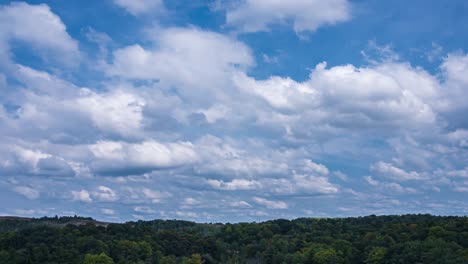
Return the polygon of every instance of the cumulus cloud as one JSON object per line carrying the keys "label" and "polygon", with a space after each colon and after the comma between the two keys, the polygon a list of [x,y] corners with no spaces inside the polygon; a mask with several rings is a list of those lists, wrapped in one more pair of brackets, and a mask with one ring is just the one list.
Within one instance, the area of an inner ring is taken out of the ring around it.
{"label": "cumulus cloud", "polygon": [[388,178],[399,181],[418,180],[422,180],[426,179],[426,177],[417,172],[413,171],[408,172],[391,164],[380,161],[375,164],[371,165],[371,169],[381,175]]}
{"label": "cumulus cloud", "polygon": [[334,193],[338,192],[338,187],[330,183],[328,178],[324,177],[320,177],[304,175],[294,175],[293,178],[295,187],[296,185],[296,189],[301,190],[301,189],[306,191],[311,192],[327,194]]}
{"label": "cumulus cloud", "polygon": [[[370,65],[343,64],[329,67],[324,62],[316,65],[305,80],[299,81],[285,75],[260,78],[255,65],[255,53],[244,43],[233,36],[193,27],[181,28],[144,28],[144,40],[128,43],[112,43],[104,35],[87,37],[108,43],[96,62],[88,58],[100,75],[57,70],[23,61],[24,65],[11,62],[9,71],[0,74],[0,186],[31,199],[43,199],[46,195],[41,191],[50,187],[47,198],[63,197],[82,202],[80,208],[97,204],[97,212],[107,215],[119,215],[121,209],[98,210],[114,202],[141,217],[157,204],[160,215],[192,218],[210,216],[196,210],[222,210],[228,216],[245,209],[245,217],[271,217],[267,209],[282,209],[286,218],[303,208],[305,198],[323,204],[377,199],[397,207],[396,195],[419,195],[434,190],[456,190],[461,193],[465,190],[468,137],[466,117],[467,55],[462,53],[448,54],[437,73],[432,73],[388,54],[389,59],[371,61]],[[321,26],[349,19],[349,4],[345,1],[310,1],[276,2],[266,8],[263,1],[241,1],[228,9],[228,24],[242,31],[270,30],[274,24],[291,24],[297,32],[312,31]],[[76,41],[69,37],[61,20],[45,5],[33,6],[21,2],[0,7],[0,21],[10,23],[11,28],[24,27],[38,12],[42,15],[37,23],[57,33],[44,32],[53,41],[34,35],[24,36],[30,28],[18,28],[18,33],[0,23],[0,49],[15,53],[9,46],[14,41],[24,42],[42,56],[44,51],[79,53]],[[150,2],[120,1],[132,14],[141,15],[137,7]],[[343,7],[343,17],[325,12],[330,6]],[[361,169],[374,176],[358,182],[355,177]],[[365,194],[358,191],[359,186],[373,191]],[[253,209],[265,206],[265,212]],[[185,212],[183,208],[193,208],[193,212]],[[24,8],[24,18],[17,14]],[[90,79],[84,82],[81,73]]]}
{"label": "cumulus cloud", "polygon": [[260,205],[262,205],[270,209],[286,209],[288,208],[288,204],[282,201],[278,201],[268,200],[264,198],[259,197],[255,197],[254,196],[253,201]]}
{"label": "cumulus cloud", "polygon": [[72,200],[74,201],[78,201],[82,202],[89,203],[93,201],[90,194],[87,190],[81,190],[79,191],[73,191],[71,192]]}
{"label": "cumulus cloud", "polygon": [[119,133],[123,135],[132,135],[138,133],[140,130],[143,117],[142,111],[145,104],[144,100],[136,95],[137,94],[121,91],[115,91],[103,94],[99,94],[83,88],[81,91],[81,96],[76,101],[77,111],[83,111],[90,117],[96,127],[109,133]]}
{"label": "cumulus cloud", "polygon": [[0,52],[8,52],[10,41],[16,40],[25,42],[42,51],[52,54],[60,54],[59,58],[69,62],[79,57],[78,43],[66,32],[66,27],[59,17],[51,11],[51,9],[46,4],[32,5],[22,2],[13,2],[8,5],[0,6]]}
{"label": "cumulus cloud", "polygon": [[[177,89],[183,98],[203,100],[201,96],[205,97],[216,95],[222,97],[228,91],[221,89],[228,84],[229,77],[228,73],[242,69],[248,68],[254,64],[254,60],[250,50],[245,44],[230,37],[217,33],[194,28],[169,28],[149,31],[149,35],[154,38],[155,46],[146,48],[136,44],[114,51],[112,63],[106,67],[106,71],[109,75],[134,80],[158,80],[162,87],[169,87]],[[211,92],[210,94],[200,93],[200,89]]]}
{"label": "cumulus cloud", "polygon": [[[466,74],[468,70],[468,55],[459,53],[457,54],[450,54],[445,58],[443,63],[441,66],[445,73],[446,77],[448,81],[461,83],[468,84],[468,78]],[[458,88],[463,88],[462,86]]]}
{"label": "cumulus cloud", "polygon": [[[241,146],[246,143],[228,139],[223,139],[209,135],[201,138],[196,142],[201,158],[204,162],[197,164],[196,169],[197,173],[202,174],[213,174],[224,175],[230,177],[237,176],[235,177],[246,176],[253,177],[257,175],[281,175],[288,173],[288,165],[279,159],[285,158],[282,154],[271,150],[265,158],[257,155],[253,155]],[[263,146],[257,146],[262,150]],[[227,186],[221,183],[220,186]]]}
{"label": "cumulus cloud", "polygon": [[231,202],[229,205],[233,207],[242,208],[251,208],[252,206],[252,205],[245,201],[233,201],[235,202]]}
{"label": "cumulus cloud", "polygon": [[465,113],[468,109],[468,103],[464,98],[468,90],[468,78],[466,73],[468,72],[468,54],[460,53],[450,53],[444,60],[441,66],[442,73],[444,77],[444,92],[441,96],[440,100],[442,101],[440,108],[441,113],[448,121],[451,125],[460,129],[464,129],[468,128],[468,122],[463,118]]}
{"label": "cumulus cloud", "polygon": [[200,204],[200,203],[201,202],[196,199],[191,197],[187,197],[189,198],[184,199],[183,204],[187,206],[197,205]]}
{"label": "cumulus cloud", "polygon": [[89,147],[95,158],[91,166],[96,172],[104,174],[115,174],[119,175],[138,174],[158,169],[174,167],[190,164],[196,161],[198,157],[192,144],[187,142],[168,143],[166,144],[151,140],[136,144],[123,142],[105,141],[101,141]]}
{"label": "cumulus cloud", "polygon": [[256,189],[259,184],[259,182],[242,179],[235,179],[229,182],[225,182],[221,180],[207,180],[207,183],[212,187],[216,189],[223,190],[227,190],[231,191],[238,190],[251,190]]}
{"label": "cumulus cloud", "polygon": [[451,132],[447,134],[448,139],[461,147],[468,147],[468,130],[466,129],[458,129],[455,131]]}
{"label": "cumulus cloud", "polygon": [[464,178],[468,178],[468,167],[463,168],[465,169],[456,170],[442,171],[438,171],[437,174],[444,176],[455,177]]}
{"label": "cumulus cloud", "polygon": [[157,203],[161,202],[161,199],[166,198],[172,196],[172,195],[166,192],[161,192],[149,189],[150,188],[143,188],[142,192],[145,198],[146,198],[150,199],[152,203]]}
{"label": "cumulus cloud", "polygon": [[49,157],[49,158],[40,159],[37,165],[38,171],[36,172],[40,175],[47,176],[68,176],[72,177],[75,176],[75,172],[72,168],[65,160],[53,157]]}
{"label": "cumulus cloud", "polygon": [[29,149],[15,145],[7,144],[5,146],[7,150],[0,154],[4,160],[0,165],[0,172],[2,172],[6,175],[14,175],[21,174],[33,176],[60,177],[71,177],[75,176],[75,172],[69,164],[68,162],[63,159],[41,151],[36,149]]}
{"label": "cumulus cloud", "polygon": [[115,191],[110,188],[106,186],[99,186],[96,191],[92,192],[92,196],[96,198],[98,201],[107,202],[112,202],[118,200],[118,196]]}
{"label": "cumulus cloud", "polygon": [[321,26],[329,24],[334,24],[348,20],[351,16],[351,8],[350,3],[346,0],[331,0],[327,1],[317,0],[293,0],[289,1],[267,0],[243,0],[227,9],[226,20],[227,24],[236,28],[243,32],[253,32],[270,30],[272,25],[291,23],[296,32],[310,31],[314,31]]}
{"label": "cumulus cloud", "polygon": [[383,192],[396,193],[405,193],[409,194],[413,193],[417,193],[417,190],[413,188],[409,187],[404,187],[398,183],[390,182],[381,182],[372,178],[371,176],[365,176],[364,178],[368,184],[374,187]]}
{"label": "cumulus cloud", "polygon": [[148,207],[142,206],[136,206],[138,207],[134,207],[134,211],[140,213],[149,214],[153,214],[157,212],[155,210]]}
{"label": "cumulus cloud", "polygon": [[357,68],[351,65],[337,66],[327,69],[325,63],[321,63],[311,72],[309,80],[299,83],[288,78],[274,77],[259,81],[241,74],[236,76],[234,80],[239,89],[255,95],[264,100],[274,109],[278,111],[288,110],[285,117],[279,118],[278,122],[289,123],[290,133],[294,133],[294,126],[296,122],[302,127],[319,123],[347,129],[362,128],[380,129],[404,126],[408,129],[435,124],[436,116],[432,103],[438,94],[440,87],[438,81],[428,73],[419,69],[414,69],[405,64],[385,63],[380,65],[364,68]]}
{"label": "cumulus cloud", "polygon": [[101,209],[101,213],[103,213],[103,214],[112,216],[116,214],[115,210],[106,208],[102,208],[104,209]]}
{"label": "cumulus cloud", "polygon": [[142,14],[159,13],[163,12],[164,10],[163,0],[114,0],[114,3],[120,7],[125,9],[126,11],[135,16],[142,15]]}

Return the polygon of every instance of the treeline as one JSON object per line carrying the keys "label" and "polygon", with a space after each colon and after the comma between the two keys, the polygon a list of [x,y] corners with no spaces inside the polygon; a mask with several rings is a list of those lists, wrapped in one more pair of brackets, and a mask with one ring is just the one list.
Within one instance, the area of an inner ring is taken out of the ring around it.
{"label": "treeline", "polygon": [[76,218],[48,218],[28,220],[14,219],[0,219],[0,263],[55,263],[59,264],[122,263],[191,263],[243,263],[342,264],[360,263],[371,264],[402,264],[406,263],[451,264],[468,263],[468,217],[440,217],[428,215],[404,215],[402,216],[373,216],[354,218],[321,219],[303,218],[290,221],[286,220],[276,220],[259,223],[215,224],[198,224],[186,221],[165,221],[161,220],[130,222],[123,224],[96,225],[88,218],[80,218],[89,222],[82,224],[60,225],[72,221],[76,222]]}

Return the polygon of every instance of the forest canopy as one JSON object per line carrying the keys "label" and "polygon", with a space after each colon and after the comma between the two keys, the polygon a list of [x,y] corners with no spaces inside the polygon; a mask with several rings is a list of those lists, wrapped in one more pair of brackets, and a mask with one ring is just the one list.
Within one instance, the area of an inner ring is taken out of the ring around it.
{"label": "forest canopy", "polygon": [[249,223],[223,224],[219,223],[203,224],[185,221],[171,220],[137,221],[120,224],[97,222],[90,218],[72,217],[58,217],[34,219],[8,218],[0,218],[0,263],[57,263],[84,264],[99,263],[105,264],[116,263],[188,263],[273,263],[348,264],[355,263],[378,264],[416,263],[447,264],[468,263],[468,217],[444,217],[427,215],[373,216],[349,218],[301,218],[293,220],[280,219],[258,223]]}

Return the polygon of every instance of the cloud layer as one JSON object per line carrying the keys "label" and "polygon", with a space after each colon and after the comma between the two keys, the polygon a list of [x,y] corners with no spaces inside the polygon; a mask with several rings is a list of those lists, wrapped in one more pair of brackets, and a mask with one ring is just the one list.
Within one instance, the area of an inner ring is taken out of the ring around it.
{"label": "cloud layer", "polygon": [[[45,4],[12,3],[0,7],[0,64],[4,70],[0,76],[0,189],[12,196],[16,205],[3,213],[52,214],[81,213],[117,220],[137,218],[181,218],[203,221],[253,220],[282,217],[340,215],[354,210],[355,214],[382,213],[398,213],[420,208],[433,212],[432,204],[443,202],[447,212],[467,212],[468,206],[461,197],[468,189],[466,162],[468,155],[468,124],[462,114],[468,109],[466,98],[468,86],[468,55],[460,51],[444,55],[435,71],[417,66],[396,56],[366,63],[328,64],[324,62],[311,64],[308,76],[303,81],[284,75],[257,76],[254,71],[259,68],[258,52],[240,37],[195,25],[161,26],[154,23],[144,24],[141,39],[123,43],[107,38],[109,54],[96,58],[79,50],[90,43],[69,34],[63,21]],[[291,25],[295,32],[314,31],[318,28],[351,19],[351,7],[348,1],[262,1],[240,1],[224,7],[227,25],[237,32],[273,31],[279,24]],[[114,3],[136,16],[151,16],[149,10],[163,8],[162,1],[118,1]],[[41,65],[17,59],[16,41],[22,42],[22,48],[40,56]],[[65,64],[82,60],[91,80],[84,86],[77,69]],[[37,211],[19,207],[29,204],[43,208]]]}

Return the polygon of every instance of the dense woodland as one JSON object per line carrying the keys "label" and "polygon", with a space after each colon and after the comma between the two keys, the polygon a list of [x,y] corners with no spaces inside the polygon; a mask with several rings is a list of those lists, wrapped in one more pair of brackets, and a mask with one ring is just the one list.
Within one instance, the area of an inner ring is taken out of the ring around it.
{"label": "dense woodland", "polygon": [[293,220],[276,220],[259,223],[217,224],[201,224],[185,221],[165,221],[161,220],[130,222],[123,224],[112,224],[96,222],[91,219],[75,217],[30,219],[0,219],[0,263],[87,263],[191,263],[304,263],[317,264],[332,263],[336,264],[355,263],[375,264],[420,263],[437,264],[468,263],[468,217],[439,217],[428,215],[404,215],[402,216],[370,216],[366,217],[326,219],[304,218]]}

